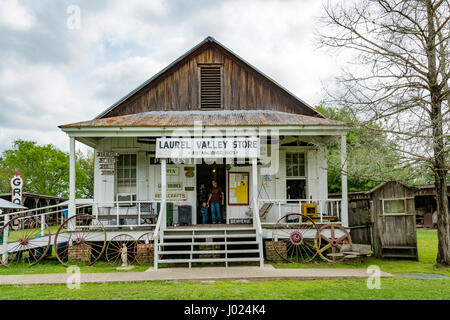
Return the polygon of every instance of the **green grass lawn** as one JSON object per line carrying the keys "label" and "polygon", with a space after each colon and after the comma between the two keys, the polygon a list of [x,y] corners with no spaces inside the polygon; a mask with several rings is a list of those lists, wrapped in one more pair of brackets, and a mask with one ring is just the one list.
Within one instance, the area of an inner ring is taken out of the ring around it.
{"label": "green grass lawn", "polygon": [[226,281],[211,283],[179,282],[181,283],[167,282],[111,283],[105,284],[82,284],[80,289],[69,290],[63,285],[45,285],[18,287],[14,286],[0,286],[0,300],[13,299],[53,299],[57,300],[72,299],[156,299],[179,300],[213,299],[222,300],[245,300],[254,299],[258,300],[277,299],[285,300],[290,299],[311,299],[315,300],[328,299],[444,299],[450,299],[450,280],[415,280],[398,278],[400,279],[381,279],[381,290],[368,290],[364,279],[352,280],[302,281],[288,280],[250,282],[246,283]]}
{"label": "green grass lawn", "polygon": [[[82,284],[80,290],[71,290],[63,285],[11,286],[0,286],[0,300],[13,299],[150,299],[188,300],[207,299],[231,300],[236,299],[256,299],[260,300],[271,299],[311,299],[315,300],[326,299],[367,299],[371,300],[380,299],[418,299],[422,300],[433,299],[450,300],[450,280],[422,280],[406,278],[381,278],[381,290],[368,290],[365,279],[300,281],[290,280],[244,282],[223,281],[212,283],[182,282],[178,283],[170,282],[111,283],[103,284]],[[291,264],[274,264],[278,268],[365,268],[370,265],[377,265],[384,271],[394,273],[416,272],[431,273],[437,273],[450,276],[450,269],[434,268],[437,250],[437,236],[435,231],[429,230],[418,230],[419,261],[406,261],[384,260],[369,258],[363,264],[358,266],[343,264],[312,263],[303,265]],[[0,274],[49,273],[56,273],[65,272],[65,268],[52,260],[47,260],[42,263],[30,268],[0,268]],[[82,272],[116,272],[115,268],[101,261],[92,266],[81,266]],[[139,266],[132,271],[144,271],[149,266]]]}
{"label": "green grass lawn", "polygon": [[421,229],[417,230],[418,247],[419,261],[401,260],[383,260],[372,257],[365,259],[361,265],[354,265],[343,263],[339,263],[333,264],[320,261],[304,264],[282,263],[272,264],[277,268],[366,268],[371,265],[378,265],[382,271],[393,273],[435,273],[450,276],[450,268],[441,268],[435,267],[438,242],[436,230]]}

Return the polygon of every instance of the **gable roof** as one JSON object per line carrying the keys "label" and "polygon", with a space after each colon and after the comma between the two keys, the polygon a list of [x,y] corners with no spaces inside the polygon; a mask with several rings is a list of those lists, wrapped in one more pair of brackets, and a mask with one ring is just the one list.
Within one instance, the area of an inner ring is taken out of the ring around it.
{"label": "gable roof", "polygon": [[189,58],[204,47],[210,44],[214,44],[236,60],[242,63],[259,75],[271,83],[276,87],[291,97],[303,106],[311,111],[316,116],[320,118],[326,118],[311,106],[296,96],[271,78],[266,75],[258,69],[239,56],[219,42],[212,37],[209,36],[201,42],[185,53],[162,70],[144,82],[139,86],[130,92],[97,116],[93,120],[104,118],[105,116],[128,100],[141,90],[150,85],[156,82],[167,73]]}

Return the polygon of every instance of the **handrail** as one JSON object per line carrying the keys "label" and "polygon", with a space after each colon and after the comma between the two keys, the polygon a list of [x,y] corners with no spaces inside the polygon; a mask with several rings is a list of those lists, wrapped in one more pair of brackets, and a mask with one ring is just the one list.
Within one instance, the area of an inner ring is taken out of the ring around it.
{"label": "handrail", "polygon": [[[58,210],[47,212],[37,213],[37,211],[51,209],[49,208],[59,207],[54,205],[53,205],[51,206],[43,207],[26,210],[22,211],[14,212],[6,214],[0,215],[3,217],[8,217],[25,214],[26,213],[31,213],[35,211],[36,211],[36,214],[29,214],[24,216],[25,219],[25,217],[34,216],[49,215],[60,212],[62,210]],[[89,206],[90,208],[91,204],[85,204],[83,205],[77,206],[76,209],[84,208]]]}
{"label": "handrail", "polygon": [[162,202],[160,209],[160,212],[158,218],[157,223],[155,227],[154,234],[154,239],[156,240],[159,235],[159,230],[160,232],[162,218],[165,210],[166,204],[166,202]]}
{"label": "handrail", "polygon": [[254,221],[256,222],[256,226],[255,226],[259,235],[262,236],[263,233],[262,228],[261,222],[260,220],[258,204],[257,199],[253,199],[253,203],[255,208],[255,212],[253,215],[255,220]]}
{"label": "handrail", "polygon": [[[63,207],[68,206],[69,202],[70,201],[65,201],[58,204],[42,207],[29,209],[5,214],[1,215],[4,216],[10,216],[20,214],[28,213],[36,211],[45,210],[57,207]],[[76,205],[79,204],[84,206],[88,206],[92,204],[92,200],[90,199],[77,199],[76,201]],[[85,201],[85,203],[82,202]]]}
{"label": "handrail", "polygon": [[344,199],[334,198],[310,199],[261,199],[256,200],[261,203],[272,203],[278,206],[278,219],[281,219],[281,206],[286,207],[298,206],[304,203],[317,203],[317,211],[320,218],[320,222],[323,222],[323,220],[326,216],[327,212],[330,213],[330,211],[336,215],[338,219],[342,219],[341,212],[340,203],[341,205]]}
{"label": "handrail", "polygon": [[289,201],[294,202],[305,202],[326,201],[341,201],[344,199],[338,198],[319,199],[261,199],[261,198],[257,200],[260,202],[285,202]]}

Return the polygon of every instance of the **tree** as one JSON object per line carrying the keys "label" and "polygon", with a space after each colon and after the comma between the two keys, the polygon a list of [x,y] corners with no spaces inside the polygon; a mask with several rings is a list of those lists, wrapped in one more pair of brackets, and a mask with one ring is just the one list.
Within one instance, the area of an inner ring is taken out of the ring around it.
{"label": "tree", "polygon": [[[401,157],[384,133],[379,131],[375,132],[359,125],[357,120],[349,109],[345,107],[337,108],[321,105],[315,108],[318,111],[329,119],[337,120],[355,124],[353,128],[347,133],[347,159],[348,191],[355,191],[368,190],[383,182],[393,180],[400,181],[410,184],[421,184],[430,182],[427,178],[423,176],[423,172],[420,168],[412,167],[399,168],[401,163]],[[328,180],[329,192],[341,192],[341,170],[340,147],[338,141],[327,146]]]}
{"label": "tree", "polygon": [[[12,148],[4,151],[0,158],[0,192],[10,192],[10,180],[15,172],[19,172],[24,179],[24,191],[34,193],[64,197],[68,197],[69,171],[69,157],[68,153],[59,150],[52,145],[45,145],[41,146],[32,141],[17,140],[13,142]],[[77,197],[88,198],[92,198],[93,194],[93,154],[88,154],[86,157],[82,152],[77,152],[76,172],[77,178],[76,193]]]}
{"label": "tree", "polygon": [[450,5],[448,0],[363,0],[361,1],[343,1],[328,3],[325,7],[326,16],[321,19],[323,24],[320,33],[320,43],[329,48],[354,54],[351,58],[353,65],[351,69],[344,69],[342,76],[337,77],[337,89],[329,92],[331,101],[348,107],[365,128],[378,132],[384,132],[394,148],[402,157],[403,166],[419,165],[430,169],[434,177],[438,216],[438,247],[437,264],[450,266],[450,239],[447,190],[447,177],[449,169],[449,105],[450,93],[448,84],[450,73],[448,62],[450,54],[449,48],[450,28]]}

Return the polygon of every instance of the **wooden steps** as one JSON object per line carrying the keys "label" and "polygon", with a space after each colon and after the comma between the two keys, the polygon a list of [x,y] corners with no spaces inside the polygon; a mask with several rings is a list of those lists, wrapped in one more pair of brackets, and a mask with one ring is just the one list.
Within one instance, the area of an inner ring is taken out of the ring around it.
{"label": "wooden steps", "polygon": [[224,264],[227,268],[229,263],[238,262],[259,262],[263,265],[263,259],[262,244],[254,228],[250,227],[230,228],[230,226],[219,227],[219,226],[212,228],[172,228],[162,231],[160,242],[158,244],[158,263],[170,264],[177,263],[181,263],[188,264],[191,268],[194,264],[209,263],[219,263]]}

